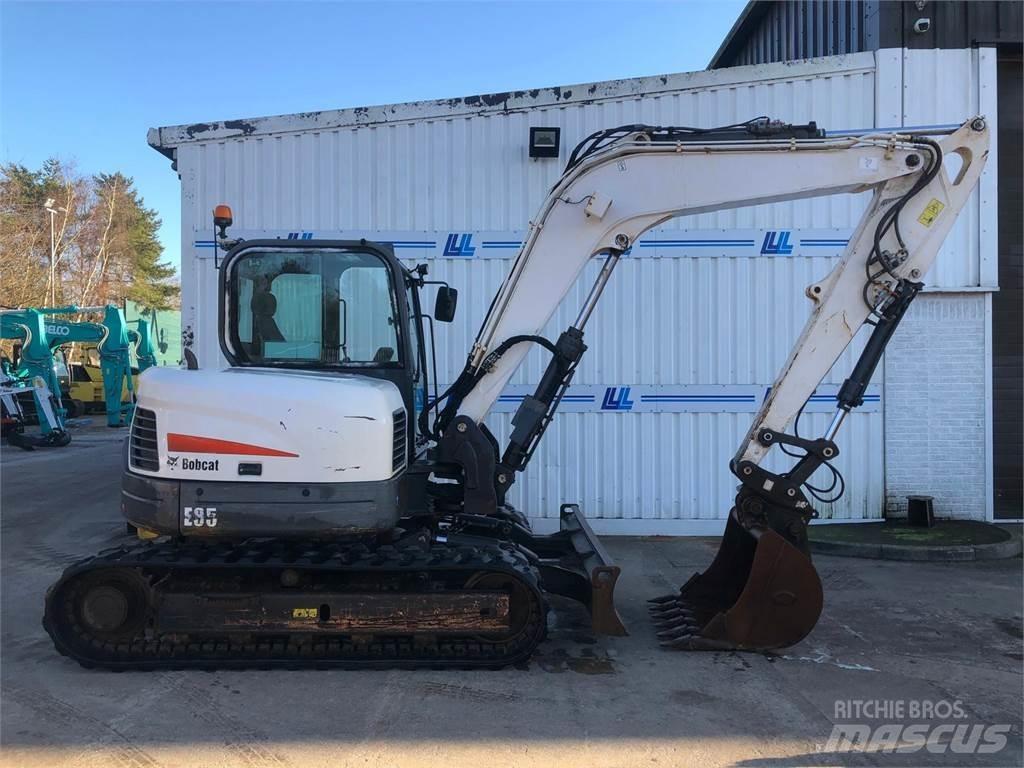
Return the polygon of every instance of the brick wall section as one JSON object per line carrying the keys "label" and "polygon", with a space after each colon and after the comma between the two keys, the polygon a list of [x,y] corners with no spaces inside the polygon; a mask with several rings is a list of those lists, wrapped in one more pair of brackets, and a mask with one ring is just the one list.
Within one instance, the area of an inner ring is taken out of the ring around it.
{"label": "brick wall section", "polygon": [[885,469],[887,516],[905,516],[907,494],[933,495],[935,516],[985,520],[986,501],[985,462],[985,296],[981,294],[922,294],[916,299],[890,343],[884,361]]}

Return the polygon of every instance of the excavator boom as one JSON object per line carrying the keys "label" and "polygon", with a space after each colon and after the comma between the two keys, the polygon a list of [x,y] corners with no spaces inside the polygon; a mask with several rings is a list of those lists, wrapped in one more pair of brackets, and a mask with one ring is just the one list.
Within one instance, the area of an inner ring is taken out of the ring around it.
{"label": "excavator boom", "polygon": [[[730,467],[741,483],[720,553],[711,568],[685,584],[679,594],[657,599],[652,609],[666,645],[681,648],[768,648],[790,645],[811,631],[822,608],[821,586],[809,556],[805,527],[816,513],[804,493],[809,477],[839,453],[833,439],[846,414],[858,404],[886,345],[979,178],[987,157],[989,136],[983,118],[974,118],[938,142],[920,135],[884,133],[828,138],[813,125],[791,126],[759,121],[710,131],[632,126],[597,133],[576,149],[562,178],[550,192],[483,324],[461,376],[447,393],[434,430],[449,458],[461,455],[533,342],[547,347],[553,357],[533,397],[525,398],[513,420],[513,433],[500,461],[493,465],[477,454],[465,468],[482,487],[493,470],[496,501],[501,501],[516,472],[523,471],[570,381],[584,351],[583,330],[617,262],[646,231],[672,217],[843,192],[874,192],[840,262],[826,277],[806,289],[814,309]],[[867,321],[875,328],[838,398],[838,409],[826,436],[814,441],[785,433],[825,375]],[[606,261],[574,324],[554,344],[538,336],[591,257],[606,253]],[[782,475],[761,469],[760,463],[776,443],[799,461]],[[954,176],[947,174],[943,161],[956,155],[960,163]],[[453,423],[460,435],[450,437]]]}

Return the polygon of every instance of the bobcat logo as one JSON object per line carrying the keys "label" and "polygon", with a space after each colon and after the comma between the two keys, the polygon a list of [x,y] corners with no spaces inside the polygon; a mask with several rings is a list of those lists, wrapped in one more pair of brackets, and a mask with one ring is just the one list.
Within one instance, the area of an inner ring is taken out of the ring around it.
{"label": "bobcat logo", "polygon": [[171,456],[169,455],[166,460],[167,466],[174,469],[177,465],[179,458],[178,456]]}

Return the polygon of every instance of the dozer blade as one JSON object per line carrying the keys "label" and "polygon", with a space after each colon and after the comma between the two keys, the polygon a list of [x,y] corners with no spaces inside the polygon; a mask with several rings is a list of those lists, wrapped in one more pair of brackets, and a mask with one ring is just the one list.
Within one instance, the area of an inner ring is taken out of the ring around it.
{"label": "dozer blade", "polygon": [[560,531],[548,536],[533,536],[522,542],[541,558],[538,562],[545,590],[571,598],[584,604],[590,613],[592,630],[599,635],[624,636],[628,633],[615,607],[614,592],[620,570],[605,549],[576,504],[563,504],[560,509]]}
{"label": "dozer blade", "polygon": [[734,509],[730,514],[718,553],[708,569],[691,577],[677,594],[664,596],[651,601],[650,609],[662,647],[684,650],[770,650],[793,645],[805,637],[815,626],[822,610],[823,599],[821,582],[810,558],[776,532],[767,528],[746,530],[739,524]]}
{"label": "dozer blade", "polygon": [[568,532],[575,551],[581,559],[585,572],[589,574],[591,589],[590,599],[587,603],[591,616],[593,631],[599,634],[624,637],[628,633],[617,611],[614,601],[614,591],[621,569],[612,560],[576,504],[566,504],[560,510],[562,530]]}

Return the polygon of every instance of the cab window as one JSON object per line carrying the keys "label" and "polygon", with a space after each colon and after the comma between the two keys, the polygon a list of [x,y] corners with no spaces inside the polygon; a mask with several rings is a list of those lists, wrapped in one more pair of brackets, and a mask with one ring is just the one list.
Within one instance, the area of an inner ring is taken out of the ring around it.
{"label": "cab window", "polygon": [[394,365],[401,363],[397,309],[390,269],[384,260],[370,251],[337,249],[321,251],[255,251],[242,255],[233,265],[228,287],[230,299],[229,336],[242,362],[257,365],[293,364],[305,367]]}

